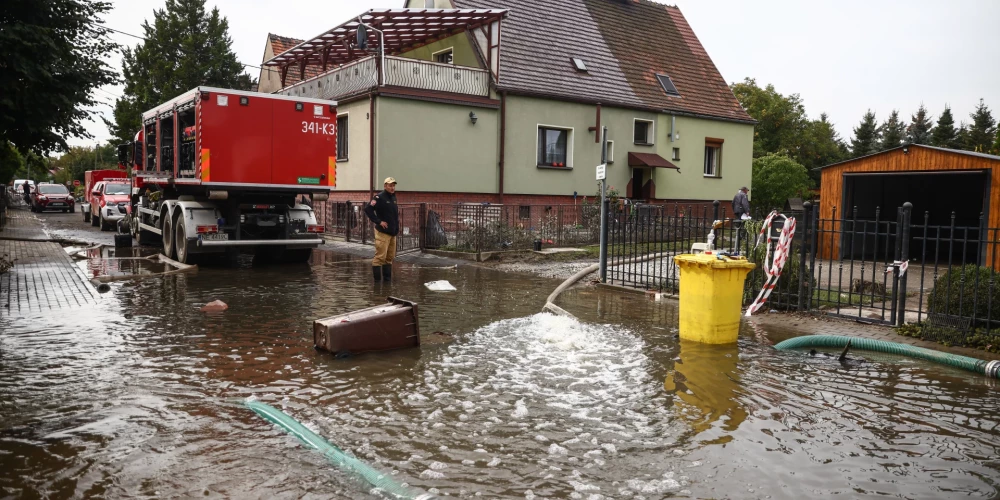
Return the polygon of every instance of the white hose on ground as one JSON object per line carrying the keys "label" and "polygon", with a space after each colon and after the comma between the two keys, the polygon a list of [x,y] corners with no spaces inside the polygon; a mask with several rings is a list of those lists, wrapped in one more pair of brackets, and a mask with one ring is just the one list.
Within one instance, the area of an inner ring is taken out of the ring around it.
{"label": "white hose on ground", "polygon": [[[600,269],[600,263],[586,267],[566,280],[553,291],[548,297],[545,305],[542,310],[551,312],[560,315],[575,318],[575,316],[554,304],[557,297],[564,291],[584,277]],[[624,258],[614,262],[609,262],[609,267],[619,265],[626,263],[638,263],[661,258],[668,254],[663,253],[651,254],[638,258]]]}

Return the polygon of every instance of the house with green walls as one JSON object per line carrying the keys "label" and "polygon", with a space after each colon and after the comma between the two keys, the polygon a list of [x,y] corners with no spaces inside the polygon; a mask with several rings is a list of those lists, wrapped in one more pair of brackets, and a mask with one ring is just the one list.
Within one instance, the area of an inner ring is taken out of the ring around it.
{"label": "house with green walls", "polygon": [[740,187],[750,184],[754,120],[743,109],[678,8],[646,0],[407,0],[402,9],[372,9],[306,41],[268,35],[260,91],[338,100],[337,189],[331,200],[364,200],[387,177],[398,179],[399,202],[538,204],[574,203],[597,192],[595,173],[606,144],[607,180],[620,194],[634,200],[699,204],[731,199]]}

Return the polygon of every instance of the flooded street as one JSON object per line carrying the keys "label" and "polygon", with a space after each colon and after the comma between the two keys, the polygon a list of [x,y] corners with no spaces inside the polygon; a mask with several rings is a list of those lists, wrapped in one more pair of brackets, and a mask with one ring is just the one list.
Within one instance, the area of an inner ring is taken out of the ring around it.
{"label": "flooded street", "polygon": [[[466,266],[448,270],[423,264],[397,264],[394,284],[372,286],[369,260],[319,251],[309,265],[230,269],[201,268],[198,272],[114,283],[95,306],[1,318],[0,332],[0,497],[379,498],[366,485],[242,406],[251,397],[278,407],[336,445],[397,480],[441,496],[499,498],[807,498],[837,494],[843,498],[994,498],[1000,491],[1000,391],[982,376],[907,358],[856,352],[866,362],[844,366],[834,359],[772,349],[784,334],[745,328],[738,346],[709,346],[676,340],[677,304],[591,288],[571,289],[559,301],[581,321],[537,312],[560,281]],[[312,320],[379,304],[391,295],[418,302],[424,346],[418,349],[337,359],[312,347]],[[458,292],[431,292],[422,284],[434,280],[450,280]],[[230,306],[222,313],[202,313],[198,308],[216,299]],[[94,273],[93,264],[82,260],[80,267]]]}

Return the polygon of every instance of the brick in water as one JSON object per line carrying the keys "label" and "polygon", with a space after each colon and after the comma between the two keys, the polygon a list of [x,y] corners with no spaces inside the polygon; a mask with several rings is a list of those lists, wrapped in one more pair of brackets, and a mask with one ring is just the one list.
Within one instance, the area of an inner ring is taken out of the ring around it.
{"label": "brick in water", "polygon": [[228,309],[228,305],[220,300],[216,300],[207,304],[201,308],[201,312],[219,312],[224,311]]}

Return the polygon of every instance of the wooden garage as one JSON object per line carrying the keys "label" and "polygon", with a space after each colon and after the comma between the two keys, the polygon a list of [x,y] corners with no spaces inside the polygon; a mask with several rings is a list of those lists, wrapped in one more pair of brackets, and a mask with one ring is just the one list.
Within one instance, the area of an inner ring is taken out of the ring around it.
{"label": "wooden garage", "polygon": [[[896,221],[898,208],[906,202],[912,203],[911,227],[951,227],[950,239],[962,237],[960,229],[968,234],[971,230],[976,241],[992,237],[995,231],[980,231],[980,227],[1000,228],[1000,156],[921,145],[907,145],[839,163],[822,167],[819,217],[831,228],[864,223],[876,225],[884,221]],[[851,250],[842,247],[837,230],[825,233],[820,229],[820,254],[827,259],[848,258]],[[979,252],[975,258],[980,261],[993,259],[984,252]]]}

